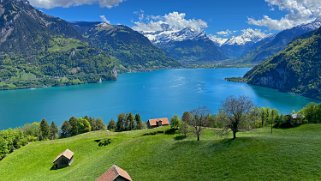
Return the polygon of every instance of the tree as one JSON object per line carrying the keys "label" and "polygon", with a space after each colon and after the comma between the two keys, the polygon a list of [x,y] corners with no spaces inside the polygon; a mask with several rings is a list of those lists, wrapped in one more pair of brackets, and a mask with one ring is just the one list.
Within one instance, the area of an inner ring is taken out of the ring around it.
{"label": "tree", "polygon": [[270,120],[271,127],[270,125],[271,129],[271,135],[272,133],[273,126],[276,120],[278,120],[279,114],[277,110],[273,109],[272,109],[270,113],[271,113]]}
{"label": "tree", "polygon": [[136,125],[136,129],[140,129],[139,130],[144,128],[141,118],[139,114],[136,114],[135,117]]}
{"label": "tree", "polygon": [[[236,134],[240,129],[245,127],[248,126],[250,121],[251,121],[250,114],[254,108],[253,104],[249,98],[242,96],[237,98],[233,97],[230,97],[226,99],[222,106],[220,111],[219,116],[224,123],[224,132],[228,132],[230,129],[233,133],[233,140],[236,139]],[[246,127],[249,128],[251,127]]]}
{"label": "tree", "polygon": [[179,132],[185,137],[187,137],[188,131],[189,133],[189,128],[188,123],[193,119],[193,115],[189,112],[184,112],[182,118],[182,123],[180,127],[179,128]]}
{"label": "tree", "polygon": [[200,137],[202,132],[203,127],[207,126],[208,121],[209,113],[208,109],[204,108],[199,108],[197,109],[196,109],[191,112],[193,116],[189,123],[194,129],[194,134],[196,135],[197,139],[197,141],[200,141]]}
{"label": "tree", "polygon": [[126,129],[125,124],[126,114],[122,113],[124,114],[119,114],[118,117],[116,127],[116,131],[125,131],[125,127]]}
{"label": "tree", "polygon": [[103,120],[99,119],[97,120],[96,121],[96,129],[94,130],[105,130],[106,128],[105,124],[104,124]]}
{"label": "tree", "polygon": [[69,120],[69,121],[71,128],[71,136],[73,136],[79,134],[79,130],[78,119],[74,117],[71,117]]}
{"label": "tree", "polygon": [[72,126],[71,126],[69,121],[64,121],[64,122],[61,128],[61,137],[65,138],[68,137],[72,136]]}
{"label": "tree", "polygon": [[178,116],[176,115],[174,115],[171,119],[171,128],[178,129],[180,125],[180,120]]}
{"label": "tree", "polygon": [[135,128],[135,119],[133,114],[131,113],[129,113],[127,119],[129,122],[128,130],[129,129],[130,130],[134,130]]}
{"label": "tree", "polygon": [[52,140],[56,139],[58,134],[58,128],[54,122],[51,122],[50,129],[50,134],[49,138]]}
{"label": "tree", "polygon": [[263,126],[268,122],[270,114],[269,108],[261,108],[261,127],[265,127]]}
{"label": "tree", "polygon": [[107,130],[115,130],[116,127],[115,122],[114,120],[110,120],[107,128],[109,129]]}
{"label": "tree", "polygon": [[79,119],[78,121],[78,125],[81,125],[82,126],[81,129],[80,133],[84,133],[92,131],[90,130],[92,129],[90,124],[88,120],[84,119]]}
{"label": "tree", "polygon": [[40,124],[39,122],[35,122],[30,124],[25,124],[22,129],[25,135],[30,136],[34,138],[39,139],[41,134],[40,131]]}
{"label": "tree", "polygon": [[88,120],[91,126],[91,129],[94,130],[98,130],[97,126],[97,122],[94,118],[86,116],[84,118],[85,120],[86,118],[87,122]]}
{"label": "tree", "polygon": [[311,103],[309,104],[302,109],[301,112],[307,120],[308,122],[313,123],[318,123],[320,118],[318,113],[319,109],[317,108],[319,107],[318,104],[314,103]]}
{"label": "tree", "polygon": [[44,119],[43,118],[40,124],[40,140],[44,140],[49,138],[50,128],[47,121]]}

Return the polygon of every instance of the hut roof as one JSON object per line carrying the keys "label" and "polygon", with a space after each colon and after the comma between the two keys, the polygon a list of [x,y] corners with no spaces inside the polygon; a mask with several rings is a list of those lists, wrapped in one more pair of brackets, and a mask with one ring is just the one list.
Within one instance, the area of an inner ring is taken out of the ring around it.
{"label": "hut roof", "polygon": [[70,160],[73,156],[74,154],[71,150],[67,149],[66,150],[57,156],[53,162],[57,161],[57,159],[61,157],[62,156],[63,156],[68,159]]}
{"label": "hut roof", "polygon": [[110,168],[98,178],[97,177],[96,181],[113,181],[120,176],[121,177],[128,181],[132,181],[132,179],[126,171],[119,167],[115,165],[114,165]]}
{"label": "hut roof", "polygon": [[158,118],[154,119],[149,119],[148,121],[151,127],[152,126],[157,126],[157,122],[160,122],[161,120],[163,126],[164,125],[169,125],[169,121],[168,118]]}

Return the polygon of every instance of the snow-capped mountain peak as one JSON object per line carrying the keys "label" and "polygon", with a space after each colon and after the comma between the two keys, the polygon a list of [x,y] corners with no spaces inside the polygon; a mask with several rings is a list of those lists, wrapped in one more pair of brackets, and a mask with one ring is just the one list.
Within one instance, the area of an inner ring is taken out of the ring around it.
{"label": "snow-capped mountain peak", "polygon": [[152,43],[157,44],[162,44],[167,43],[172,41],[176,41],[193,40],[202,38],[206,37],[206,34],[202,31],[197,31],[190,28],[185,28],[181,30],[176,30],[166,29],[164,26],[165,30],[164,31],[150,32],[142,32]]}
{"label": "snow-capped mountain peak", "polygon": [[267,37],[268,35],[260,31],[252,29],[246,29],[241,31],[243,32],[238,36],[232,36],[229,40],[225,42],[225,44],[230,45],[244,45],[250,42],[251,42],[255,43]]}
{"label": "snow-capped mountain peak", "polygon": [[318,18],[314,21],[310,23],[306,24],[305,24],[298,26],[298,28],[308,30],[310,31],[315,30],[321,27],[321,17]]}
{"label": "snow-capped mountain peak", "polygon": [[229,38],[225,37],[219,37],[215,35],[211,35],[209,36],[212,41],[220,46],[229,45],[233,46],[234,45],[240,46],[245,45],[249,43],[255,43],[271,35],[267,34],[266,34],[260,31],[260,30],[248,28],[248,29],[241,30],[241,33],[238,35],[233,35],[230,37]]}

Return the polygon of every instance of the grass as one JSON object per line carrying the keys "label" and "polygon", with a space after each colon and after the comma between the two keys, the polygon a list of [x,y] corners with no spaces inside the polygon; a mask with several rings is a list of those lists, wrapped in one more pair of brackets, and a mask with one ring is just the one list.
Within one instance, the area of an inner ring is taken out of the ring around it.
{"label": "grass", "polygon": [[[209,129],[205,130],[200,142],[195,141],[195,137],[190,136],[186,139],[177,139],[177,135],[167,135],[163,134],[149,135],[145,134],[156,130],[147,130],[117,133],[109,133],[102,131],[89,133],[70,138],[52,141],[38,142],[31,143],[9,155],[4,160],[0,161],[0,180],[47,180],[94,180],[109,168],[112,164],[116,164],[128,171],[134,180],[144,181],[157,180],[281,180],[318,180],[321,176],[321,156],[319,152],[321,148],[321,125],[305,125],[297,128],[285,130],[275,130],[271,136],[268,128],[238,134],[237,140],[233,141],[215,136],[213,130]],[[60,170],[50,170],[54,157],[67,148],[75,152],[75,160],[71,166]],[[111,144],[99,147],[95,140],[111,138]],[[158,128],[163,130],[168,128]]]}
{"label": "grass", "polygon": [[76,48],[87,46],[87,44],[82,42],[79,40],[71,38],[58,37],[54,37],[50,42],[50,46],[48,50],[50,53],[61,52],[67,52],[73,49],[78,49]]}

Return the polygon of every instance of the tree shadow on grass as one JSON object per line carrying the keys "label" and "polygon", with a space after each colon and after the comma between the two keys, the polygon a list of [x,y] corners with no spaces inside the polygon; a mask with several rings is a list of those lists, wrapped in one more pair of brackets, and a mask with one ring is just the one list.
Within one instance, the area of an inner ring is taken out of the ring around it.
{"label": "tree shadow on grass", "polygon": [[[204,150],[219,151],[221,150],[222,151],[229,149],[232,147],[239,147],[250,146],[253,140],[252,138],[248,137],[241,137],[234,140],[227,138],[223,139],[203,140],[198,141],[194,140],[188,140],[176,142],[175,143],[172,148],[173,149],[178,149],[182,147],[190,148],[193,147],[197,147]],[[176,136],[174,139],[176,140]]]}
{"label": "tree shadow on grass", "polygon": [[183,135],[178,135],[174,137],[174,140],[178,141],[186,139],[187,137]]}

